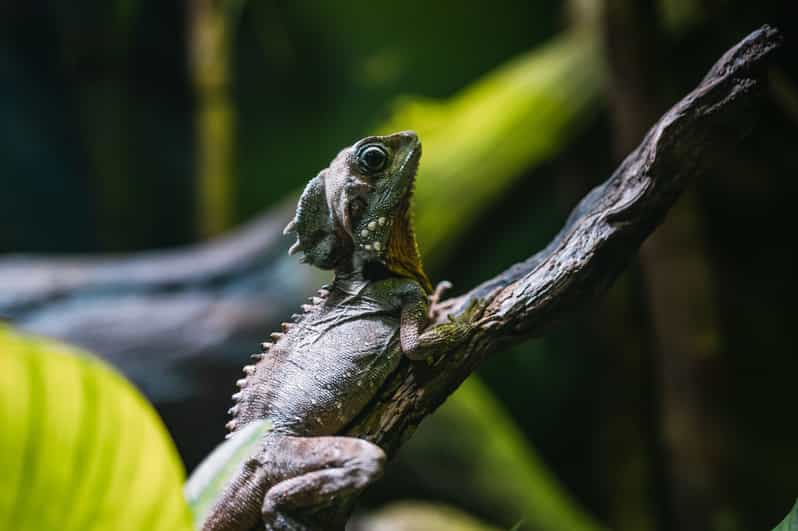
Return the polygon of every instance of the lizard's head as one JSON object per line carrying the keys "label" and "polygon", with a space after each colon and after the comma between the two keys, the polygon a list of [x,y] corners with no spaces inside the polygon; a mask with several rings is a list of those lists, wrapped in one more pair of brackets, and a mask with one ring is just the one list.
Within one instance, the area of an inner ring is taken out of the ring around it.
{"label": "lizard's head", "polygon": [[328,167],[309,183],[300,199],[296,216],[286,228],[286,232],[297,232],[297,242],[292,248],[292,252],[303,250],[304,261],[325,269],[339,268],[343,263],[356,264],[381,263],[396,274],[417,279],[429,291],[430,284],[422,267],[410,216],[410,205],[421,152],[421,144],[416,134],[410,130],[389,135],[367,137],[342,150]]}

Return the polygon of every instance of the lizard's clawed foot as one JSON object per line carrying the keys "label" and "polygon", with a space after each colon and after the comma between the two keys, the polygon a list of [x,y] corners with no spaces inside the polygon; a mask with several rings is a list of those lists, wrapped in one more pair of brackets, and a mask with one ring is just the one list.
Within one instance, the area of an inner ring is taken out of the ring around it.
{"label": "lizard's clawed foot", "polygon": [[474,323],[474,327],[486,330],[490,330],[496,328],[501,325],[504,324],[504,320],[499,316],[495,314],[490,314],[492,315],[485,316],[481,318]]}
{"label": "lizard's clawed foot", "polygon": [[266,492],[261,509],[263,524],[267,530],[284,531],[304,531],[328,529],[326,525],[303,520],[303,513],[314,511],[329,504],[332,499],[340,499],[358,492],[382,475],[386,455],[381,448],[362,439],[343,437],[285,437],[272,448],[281,457],[266,455],[266,462],[282,472],[297,474],[273,485]]}
{"label": "lizard's clawed foot", "polygon": [[460,321],[466,323],[469,328],[473,331],[480,330],[491,330],[505,324],[505,320],[494,311],[489,311],[490,301],[486,300],[474,300],[460,317],[456,318],[450,314],[448,317],[451,323]]}
{"label": "lizard's clawed foot", "polygon": [[318,510],[329,506],[330,502],[343,500],[356,494],[382,475],[386,455],[382,449],[370,442],[356,438],[331,436],[303,437],[271,433],[266,435],[262,448],[243,468],[241,473],[226,488],[201,526],[203,531],[242,531],[254,528],[259,519],[266,531],[316,531],[341,528],[334,522],[317,522]]}
{"label": "lizard's clawed foot", "polygon": [[428,319],[433,322],[444,309],[440,303],[441,298],[446,291],[452,288],[452,283],[448,281],[442,281],[437,284],[433,293],[429,297],[429,306]]}

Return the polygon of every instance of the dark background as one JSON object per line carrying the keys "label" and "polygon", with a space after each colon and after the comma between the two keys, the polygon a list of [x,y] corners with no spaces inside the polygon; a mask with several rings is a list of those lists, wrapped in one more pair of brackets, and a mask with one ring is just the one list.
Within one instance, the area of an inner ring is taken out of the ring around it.
{"label": "dark background", "polygon": [[[248,220],[296,191],[343,146],[381,126],[403,96],[445,99],[518,54],[542,46],[579,23],[599,32],[606,79],[599,99],[557,155],[517,176],[512,189],[468,224],[467,236],[430,271],[433,279],[449,278],[460,292],[546,245],[578,199],[610,172],[660,114],[695,85],[721,52],[764,22],[780,27],[787,39],[745,142],[720,154],[715,169],[689,189],[608,295],[546,336],[490,360],[478,373],[547,465],[586,508],[614,530],[702,529],[727,530],[771,529],[798,495],[798,424],[795,420],[798,337],[795,332],[796,270],[794,204],[798,186],[798,52],[795,41],[796,19],[787,1],[662,0],[658,2],[606,0],[596,21],[584,22],[585,3],[517,0],[391,3],[250,1],[207,3],[229,27],[229,45],[206,74],[190,60],[203,4],[134,0],[62,2],[26,1],[0,3],[0,251],[7,253],[125,252],[194,243]],[[235,117],[222,132],[231,147],[220,201],[207,201],[203,169],[218,138],[202,143],[203,111],[216,106]],[[428,493],[471,510],[472,504],[455,495]],[[509,520],[482,508],[475,511],[484,519]],[[458,198],[454,184],[440,205]]]}

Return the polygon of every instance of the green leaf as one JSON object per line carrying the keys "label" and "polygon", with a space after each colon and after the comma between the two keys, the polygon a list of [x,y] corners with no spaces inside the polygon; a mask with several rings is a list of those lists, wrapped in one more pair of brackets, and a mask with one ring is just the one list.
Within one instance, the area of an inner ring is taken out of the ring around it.
{"label": "green leaf", "polygon": [[235,474],[249,457],[255,453],[258,444],[270,428],[270,422],[266,420],[258,420],[248,424],[230,439],[221,444],[195,469],[185,487],[185,496],[188,501],[198,527],[204,521],[213,505]]}
{"label": "green leaf", "polygon": [[190,513],[182,495],[183,469],[173,444],[156,413],[143,397],[122,377],[96,359],[80,351],[54,342],[22,335],[0,324],[0,504],[0,528],[24,531],[191,530]]}
{"label": "green leaf", "polygon": [[797,500],[789,514],[785,518],[773,531],[798,531],[798,502]]}

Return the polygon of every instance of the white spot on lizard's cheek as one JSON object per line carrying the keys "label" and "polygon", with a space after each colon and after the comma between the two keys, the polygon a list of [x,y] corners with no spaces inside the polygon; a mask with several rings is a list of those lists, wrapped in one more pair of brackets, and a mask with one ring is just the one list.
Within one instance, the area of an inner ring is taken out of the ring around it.
{"label": "white spot on lizard's cheek", "polygon": [[366,229],[363,229],[361,232],[361,236],[365,238],[366,237],[368,237],[369,233],[370,232]]}
{"label": "white spot on lizard's cheek", "polygon": [[377,223],[373,221],[371,221],[370,223],[369,221],[368,228],[369,230],[373,231],[376,229],[377,225]]}
{"label": "white spot on lizard's cheek", "polygon": [[384,226],[385,225],[387,220],[386,219],[385,217],[380,217],[378,220],[378,222],[380,226]]}
{"label": "white spot on lizard's cheek", "polygon": [[378,251],[381,249],[381,243],[379,242],[374,242],[373,245],[374,249]]}
{"label": "white spot on lizard's cheek", "polygon": [[366,244],[364,248],[369,251],[373,249],[372,248],[371,244]]}

